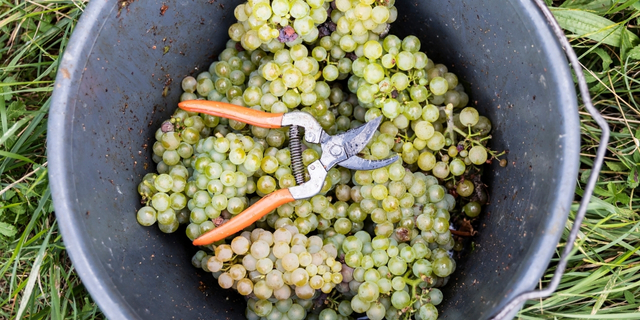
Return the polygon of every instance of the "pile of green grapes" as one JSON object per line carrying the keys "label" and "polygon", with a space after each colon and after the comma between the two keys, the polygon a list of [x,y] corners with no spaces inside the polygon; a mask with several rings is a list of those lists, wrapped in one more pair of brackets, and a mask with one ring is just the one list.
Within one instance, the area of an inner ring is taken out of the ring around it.
{"label": "pile of green grapes", "polygon": [[[437,319],[442,296],[440,289],[457,267],[451,252],[461,249],[462,238],[454,236],[456,220],[477,218],[488,197],[479,179],[484,163],[501,156],[486,148],[492,123],[467,104],[470,100],[455,75],[420,51],[421,43],[414,35],[401,38],[387,32],[398,14],[393,0],[252,0],[235,8],[236,23],[229,28],[230,41],[207,71],[183,79],[181,100],[205,99],[224,102],[273,113],[304,111],[314,116],[328,134],[338,134],[382,115],[385,119],[360,156],[367,159],[384,159],[399,153],[400,160],[386,167],[368,171],[354,171],[340,167],[330,169],[321,192],[310,199],[299,200],[280,206],[240,234],[201,248],[192,259],[193,265],[211,273],[224,289],[233,289],[247,298],[247,319],[353,319],[364,314],[370,319]],[[287,128],[265,129],[232,120],[177,109],[156,131],[153,151],[156,173],[148,173],[137,187],[144,206],[137,213],[137,222],[146,227],[157,223],[160,230],[170,234],[186,224],[185,234],[192,240],[222,224],[274,190],[297,185],[292,173]],[[320,145],[305,144],[301,160],[305,166],[320,158]]]}

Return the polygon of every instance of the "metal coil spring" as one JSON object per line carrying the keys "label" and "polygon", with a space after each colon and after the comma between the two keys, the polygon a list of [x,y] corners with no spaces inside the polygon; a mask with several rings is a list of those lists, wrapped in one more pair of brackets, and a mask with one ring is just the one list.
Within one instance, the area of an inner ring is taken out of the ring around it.
{"label": "metal coil spring", "polygon": [[300,134],[298,126],[292,124],[289,131],[289,145],[291,158],[292,170],[297,185],[301,185],[304,181],[304,168],[302,160],[302,148],[300,139]]}

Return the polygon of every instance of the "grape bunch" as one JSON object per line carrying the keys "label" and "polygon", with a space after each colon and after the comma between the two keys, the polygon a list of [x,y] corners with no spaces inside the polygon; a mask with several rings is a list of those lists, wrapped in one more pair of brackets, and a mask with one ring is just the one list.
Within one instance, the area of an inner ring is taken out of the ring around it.
{"label": "grape bunch", "polygon": [[[382,123],[360,155],[366,159],[383,159],[399,154],[401,159],[386,167],[364,172],[338,167],[329,170],[321,192],[314,197],[283,204],[237,235],[200,248],[191,261],[194,266],[212,274],[222,288],[235,290],[247,299],[246,317],[252,319],[354,319],[364,314],[370,319],[437,320],[442,288],[456,268],[454,252],[461,250],[466,240],[456,229],[464,219],[467,225],[476,221],[489,197],[480,179],[484,164],[502,156],[488,148],[492,123],[472,106],[461,82],[442,64],[436,64],[421,51],[421,42],[416,36],[399,37],[388,32],[398,13],[392,0],[252,0],[235,7],[234,14],[238,21],[229,28],[230,41],[206,71],[182,79],[180,101],[200,99],[224,102],[272,113],[299,111],[310,113],[330,135],[341,133],[383,115]],[[156,131],[152,157],[156,172],[143,176],[138,188],[143,206],[137,213],[137,221],[144,226],[157,225],[164,233],[183,232],[192,240],[217,227],[276,189],[294,187],[288,129],[265,129],[236,121],[177,109]],[[320,145],[303,142],[302,164],[306,166],[321,157]]]}
{"label": "grape bunch", "polygon": [[278,49],[283,48],[285,43],[290,46],[304,42],[310,43],[316,40],[319,34],[317,26],[327,19],[329,4],[322,0],[298,0],[294,1],[282,0],[252,0],[237,6],[233,12],[238,22],[230,26],[228,32],[231,39],[240,43],[246,50],[254,50],[261,47],[266,50],[274,52]]}
{"label": "grape bunch", "polygon": [[388,25],[397,18],[397,10],[393,5],[394,1],[384,0],[340,0],[331,2],[323,0],[251,0],[237,6],[234,11],[237,22],[231,25],[228,30],[229,37],[247,50],[255,50],[259,48],[274,53],[286,45],[290,47],[304,42],[311,44],[331,32],[336,32],[345,37],[344,43],[356,44],[354,38],[366,36],[369,30],[379,35],[388,29]]}
{"label": "grape bunch", "polygon": [[216,246],[212,256],[207,256],[200,259],[200,267],[214,275],[218,280],[221,287],[227,289],[233,287],[242,295],[261,300],[267,300],[273,297],[278,300],[284,300],[293,297],[305,300],[311,299],[314,295],[316,290],[326,293],[330,293],[336,285],[342,282],[342,264],[336,260],[338,251],[333,244],[324,244],[322,238],[315,236],[308,237],[298,232],[297,228],[291,225],[286,225],[272,232],[259,228],[244,232],[239,236],[234,238],[230,244],[223,244]]}
{"label": "grape bunch", "polygon": [[[353,178],[358,185],[352,188],[346,185],[339,185],[336,189],[336,198],[353,201],[352,209],[354,213],[361,211],[368,215],[375,227],[372,235],[361,230],[348,237],[339,223],[334,224],[334,230],[325,231],[325,237],[341,248],[340,254],[349,273],[345,275],[348,285],[337,289],[345,294],[352,295],[351,304],[353,311],[366,314],[371,319],[395,319],[418,302],[417,311],[422,305],[434,310],[439,301],[428,298],[436,292],[434,286],[442,285],[455,269],[455,261],[449,257],[448,251],[454,248],[455,242],[449,229],[449,210],[454,209],[456,201],[453,196],[446,193],[435,177],[405,170],[401,165],[394,164],[389,167],[368,171],[356,171]],[[387,297],[389,303],[385,304],[381,297]]]}
{"label": "grape bunch", "polygon": [[[325,244],[320,236],[306,236],[298,232],[297,228],[291,225],[286,225],[272,232],[259,228],[244,232],[239,236],[234,238],[229,245],[223,244],[215,247],[212,255],[202,250],[197,252],[192,259],[193,265],[213,274],[222,288],[232,288],[248,298],[248,306],[246,310],[247,319],[257,319],[261,318],[276,319],[286,316],[290,319],[305,319],[312,308],[313,299],[318,297],[321,293],[328,294],[339,284],[343,283],[342,264],[336,260],[338,251],[332,243]],[[353,313],[348,302],[344,301],[340,309],[344,317]],[[332,311],[337,316],[332,308],[324,314]]]}
{"label": "grape bunch", "polygon": [[439,119],[437,110],[425,109],[428,105],[452,104],[454,108],[464,107],[468,102],[468,97],[459,85],[457,77],[453,73],[449,73],[445,65],[435,65],[420,49],[421,45],[419,39],[414,36],[407,36],[403,40],[394,35],[389,35],[382,41],[367,41],[363,48],[363,54],[354,61],[352,66],[353,74],[349,79],[349,90],[357,95],[360,102],[364,107],[368,108],[367,119],[371,119],[382,114],[394,122],[398,128],[403,129],[407,128],[410,122],[421,119],[431,122],[435,122]]}

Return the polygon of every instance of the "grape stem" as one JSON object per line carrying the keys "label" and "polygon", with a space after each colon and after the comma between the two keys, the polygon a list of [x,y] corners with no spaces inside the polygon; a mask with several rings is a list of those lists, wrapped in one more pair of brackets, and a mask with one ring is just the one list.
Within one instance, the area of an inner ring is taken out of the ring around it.
{"label": "grape stem", "polygon": [[325,304],[328,304],[329,307],[335,310],[337,310],[339,303],[337,300],[337,295],[333,292],[325,299]]}
{"label": "grape stem", "polygon": [[[142,196],[142,201],[148,206],[151,199],[153,195],[153,193],[150,194],[145,192]],[[156,187],[147,181],[143,181],[142,183],[146,186],[150,188],[152,190]]]}
{"label": "grape stem", "polygon": [[474,135],[472,134],[468,134],[458,128],[454,126],[453,129],[456,132],[462,135],[463,137],[468,138]]}
{"label": "grape stem", "polygon": [[418,84],[417,81],[419,80],[416,76],[414,71],[413,69],[409,71],[409,76],[408,76],[410,83],[414,84],[414,85]]}
{"label": "grape stem", "polygon": [[411,141],[415,136],[415,134],[410,137],[408,137],[407,133],[406,135],[406,131],[405,129],[405,134],[401,134],[399,133],[396,135],[404,139],[405,142]]}
{"label": "grape stem", "polygon": [[411,301],[408,307],[405,308],[401,311],[404,312],[404,319],[410,319],[412,315],[418,311],[412,307],[418,301],[422,303],[429,301],[425,297],[429,292],[429,290],[424,290],[420,293],[416,292],[418,287],[422,282],[429,282],[421,278],[411,279],[409,278],[412,272],[410,269],[403,277],[405,283],[411,286]]}
{"label": "grape stem", "polygon": [[452,104],[448,104],[445,108],[445,112],[447,119],[447,133],[448,133],[452,143],[452,145],[457,145],[457,143],[455,133],[455,129],[457,129],[454,124],[453,117],[453,106]]}
{"label": "grape stem", "polygon": [[480,132],[474,133],[470,133],[471,129],[469,126],[469,132],[468,134],[456,127],[454,127],[453,130],[465,137],[465,141],[469,141],[473,144],[479,146],[484,147],[487,152],[491,155],[491,159],[497,159],[501,156],[507,153],[504,151],[497,153],[490,149],[485,147],[481,142],[491,139],[492,137],[493,136],[489,135],[478,140],[471,139],[472,137],[477,136],[481,134]]}
{"label": "grape stem", "polygon": [[474,236],[469,232],[466,232],[455,230],[450,230],[451,233],[458,236],[466,237],[470,237]]}
{"label": "grape stem", "polygon": [[485,147],[486,151],[493,157],[491,158],[498,158],[503,155],[506,154],[506,151],[501,151],[503,152],[498,153],[486,147],[480,143],[486,140],[490,140],[493,136],[489,135],[478,140],[470,139],[469,138],[480,135],[480,132],[476,133],[472,133],[470,132],[471,128],[469,126],[469,134],[465,134],[464,132],[457,128],[454,128],[457,132],[463,135],[470,141],[474,144],[480,146]]}
{"label": "grape stem", "polygon": [[506,151],[502,151],[501,153],[497,154],[493,151],[489,149],[487,149],[488,153],[491,155],[492,159],[495,158],[496,158],[496,159],[505,154],[506,154]]}
{"label": "grape stem", "polygon": [[422,282],[422,279],[418,278],[414,279],[411,279],[407,278],[407,275],[412,272],[410,271],[408,271],[404,278],[405,282],[406,283],[410,285],[411,285],[411,292],[412,302],[411,304],[412,306],[415,299],[418,295],[417,296],[416,290],[417,286]]}
{"label": "grape stem", "polygon": [[468,127],[469,133],[466,133],[458,128],[454,126],[453,130],[458,133],[465,137],[465,140],[469,141],[474,144],[480,146],[485,146],[480,143],[484,141],[492,138],[492,136],[491,135],[484,137],[478,140],[470,139],[473,137],[478,136],[482,133],[479,132],[475,133],[470,132],[471,128],[470,126]]}
{"label": "grape stem", "polygon": [[148,182],[149,181],[144,180],[143,183],[145,185],[153,189],[154,188],[156,187]]}

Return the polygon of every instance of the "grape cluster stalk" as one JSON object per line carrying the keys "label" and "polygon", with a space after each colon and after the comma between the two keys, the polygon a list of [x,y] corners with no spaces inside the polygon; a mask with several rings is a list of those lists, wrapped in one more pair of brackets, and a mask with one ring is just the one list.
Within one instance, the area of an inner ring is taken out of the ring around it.
{"label": "grape cluster stalk", "polygon": [[[399,14],[392,0],[253,0],[238,5],[233,12],[237,21],[228,28],[230,40],[207,71],[183,78],[181,101],[199,99],[219,101],[273,113],[300,111],[313,115],[328,134],[339,134],[383,115],[384,121],[360,156],[367,159],[384,159],[398,153],[401,158],[389,166],[369,171],[358,171],[337,167],[330,170],[320,193],[312,198],[284,204],[239,234],[201,248],[192,258],[192,265],[212,274],[222,288],[235,290],[247,299],[246,319],[354,319],[365,314],[370,320],[391,319],[436,320],[443,297],[441,290],[457,267],[452,253],[462,249],[463,239],[451,233],[460,217],[475,221],[489,198],[480,180],[483,165],[504,155],[487,149],[492,123],[472,106],[457,76],[442,64],[435,64],[421,49],[421,42],[416,36],[399,37],[388,32]],[[138,187],[143,206],[137,213],[137,221],[144,226],[157,225],[162,232],[171,233],[181,230],[192,240],[228,221],[264,196],[278,189],[295,186],[287,129],[265,129],[232,120],[177,109],[156,131],[152,158],[157,170],[144,176]],[[306,166],[321,157],[320,146],[304,143],[301,162]]]}

